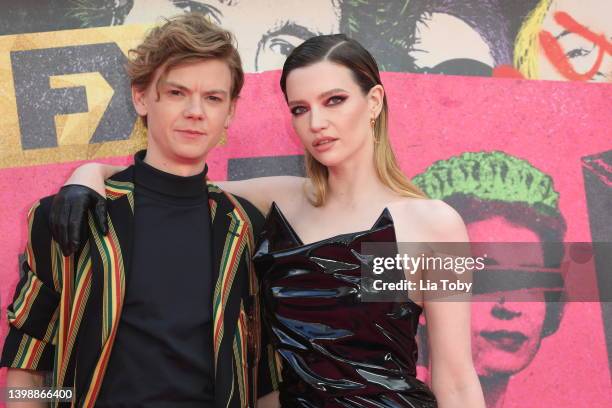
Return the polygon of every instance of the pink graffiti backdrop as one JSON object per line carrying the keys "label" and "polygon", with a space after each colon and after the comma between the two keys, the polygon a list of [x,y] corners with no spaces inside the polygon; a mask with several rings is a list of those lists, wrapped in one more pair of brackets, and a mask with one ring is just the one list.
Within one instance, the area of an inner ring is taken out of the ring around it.
{"label": "pink graffiti backdrop", "polygon": [[[610,110],[612,86],[585,83],[420,75],[400,73],[384,73],[383,80],[389,97],[392,141],[404,171],[411,176],[423,171],[435,161],[470,151],[500,150],[528,161],[534,166],[553,177],[555,186],[560,195],[560,209],[568,223],[566,241],[591,241],[580,157],[612,149],[612,117]],[[542,346],[531,365],[511,379],[504,407],[572,407],[576,406],[605,407],[610,397],[610,379],[600,306],[596,303],[572,303],[567,306],[558,332],[543,340]],[[289,116],[278,86],[279,71],[249,75],[238,108],[237,117],[230,130],[227,145],[216,149],[209,159],[210,176],[214,179],[225,179],[228,158],[300,154],[301,148],[291,129]],[[0,341],[7,335],[6,307],[10,303],[18,277],[18,254],[23,250],[26,239],[25,211],[40,197],[55,192],[79,162],[29,167],[0,169],[0,230],[3,235],[0,244],[0,290],[1,302]],[[126,163],[131,159],[127,156],[106,159],[113,163]],[[595,276],[580,276],[568,278],[591,283]],[[0,370],[0,386],[4,386],[6,370]]]}

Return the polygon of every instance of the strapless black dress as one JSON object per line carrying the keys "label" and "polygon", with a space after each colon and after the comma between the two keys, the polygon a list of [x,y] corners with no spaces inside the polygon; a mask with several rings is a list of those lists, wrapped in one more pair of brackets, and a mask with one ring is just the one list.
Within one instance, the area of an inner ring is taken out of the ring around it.
{"label": "strapless black dress", "polygon": [[437,407],[436,400],[430,389],[416,377],[417,345],[415,339],[421,307],[411,301],[366,303],[361,301],[361,274],[360,251],[362,242],[396,242],[394,225],[387,208],[369,231],[339,235],[307,245],[303,243],[274,203],[266,219],[258,248],[254,260],[262,286],[264,325],[272,344],[282,358],[282,382],[280,386],[280,400],[282,408],[375,407]]}

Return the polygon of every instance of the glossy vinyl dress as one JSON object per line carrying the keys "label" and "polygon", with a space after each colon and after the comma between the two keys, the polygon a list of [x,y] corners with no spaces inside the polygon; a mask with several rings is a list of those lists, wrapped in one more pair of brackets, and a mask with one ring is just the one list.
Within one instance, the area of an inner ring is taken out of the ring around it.
{"label": "glossy vinyl dress", "polygon": [[262,287],[265,329],[282,360],[282,382],[280,388],[280,400],[282,408],[373,407],[437,407],[435,397],[426,385],[416,378],[417,345],[415,339],[421,307],[411,301],[366,303],[360,301],[361,287],[361,275],[360,250],[362,242],[395,242],[395,231],[390,214],[386,208],[373,227],[367,231],[340,235],[307,245],[303,243],[274,203],[266,219],[259,246],[254,259]]}

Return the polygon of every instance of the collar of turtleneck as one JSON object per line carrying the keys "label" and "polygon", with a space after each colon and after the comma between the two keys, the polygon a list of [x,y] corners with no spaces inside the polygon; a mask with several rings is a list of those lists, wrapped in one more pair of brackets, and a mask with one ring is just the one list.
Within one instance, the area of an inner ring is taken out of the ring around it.
{"label": "collar of turtleneck", "polygon": [[137,153],[134,157],[134,174],[135,184],[140,187],[168,198],[189,199],[191,198],[196,199],[206,197],[207,193],[206,186],[207,165],[202,172],[196,175],[184,177],[168,173],[160,170],[144,162],[146,149]]}

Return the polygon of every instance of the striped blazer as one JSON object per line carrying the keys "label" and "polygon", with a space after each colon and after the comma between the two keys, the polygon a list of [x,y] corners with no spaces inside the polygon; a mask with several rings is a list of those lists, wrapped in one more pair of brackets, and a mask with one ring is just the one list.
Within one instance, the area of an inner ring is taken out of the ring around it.
{"label": "striped blazer", "polygon": [[[134,217],[134,201],[133,166],[107,180],[106,192],[109,221],[109,232],[106,237],[97,230],[90,213],[88,229],[89,239],[73,256],[64,257],[58,245],[51,237],[48,220],[52,197],[44,198],[34,205],[28,214],[29,238],[25,254],[24,275],[17,285],[14,301],[8,308],[9,333],[4,344],[1,366],[52,372],[52,386],[74,387],[75,399],[70,403],[57,403],[57,407],[94,407],[114,343],[123,304],[126,277],[129,273]],[[257,396],[258,364],[260,357],[260,310],[258,296],[258,284],[251,259],[254,248],[254,227],[257,231],[264,220],[257,209],[247,201],[224,192],[215,185],[203,183],[203,188],[208,188],[212,232],[213,276],[214,287],[212,312],[215,378],[215,407],[254,407]],[[262,384],[277,384],[276,379],[262,378]],[[270,371],[263,369],[264,377]]]}

